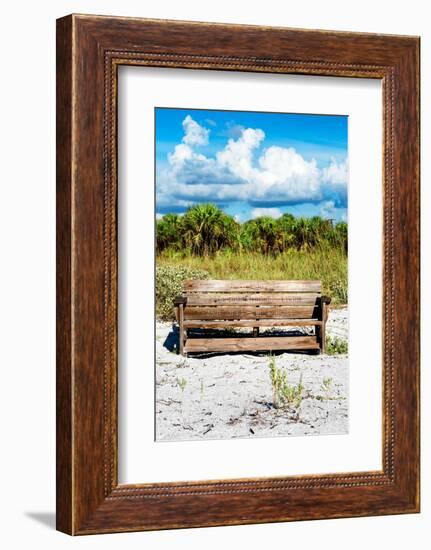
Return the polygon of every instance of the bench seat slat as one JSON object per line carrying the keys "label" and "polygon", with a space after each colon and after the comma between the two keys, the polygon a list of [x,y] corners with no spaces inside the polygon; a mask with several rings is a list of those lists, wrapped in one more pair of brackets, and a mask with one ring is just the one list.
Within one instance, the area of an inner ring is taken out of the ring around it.
{"label": "bench seat slat", "polygon": [[277,319],[267,319],[263,320],[225,320],[221,321],[217,320],[216,321],[202,320],[192,320],[184,321],[184,328],[201,328],[205,329],[225,327],[266,327],[289,326],[293,327],[300,326],[322,326],[322,321],[315,319],[293,319],[289,320]]}
{"label": "bench seat slat", "polygon": [[185,293],[192,292],[248,292],[312,292],[317,293],[321,292],[321,281],[284,281],[272,280],[268,281],[246,280],[191,280],[189,279],[184,281],[184,289]]}
{"label": "bench seat slat", "polygon": [[319,308],[314,305],[304,306],[252,306],[222,306],[191,306],[193,307],[186,306],[184,310],[184,320],[232,320],[236,319],[240,320],[255,319],[286,319],[317,318],[317,312]]}
{"label": "bench seat slat", "polygon": [[240,351],[270,350],[301,349],[319,349],[319,345],[315,336],[299,337],[270,337],[214,338],[191,338],[186,341],[184,351],[187,353],[192,352],[219,352],[223,351],[227,352]]}
{"label": "bench seat slat", "polygon": [[314,305],[320,296],[320,293],[252,293],[248,294],[244,293],[217,293],[204,292],[202,293],[192,293],[186,294],[187,298],[187,306],[204,305],[202,306],[219,305],[233,305],[237,306],[246,305],[258,305],[262,304],[277,305]]}

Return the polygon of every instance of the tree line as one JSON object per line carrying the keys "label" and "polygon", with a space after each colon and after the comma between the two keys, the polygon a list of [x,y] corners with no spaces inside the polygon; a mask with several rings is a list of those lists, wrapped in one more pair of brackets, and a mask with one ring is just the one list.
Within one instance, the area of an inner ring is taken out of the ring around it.
{"label": "tree line", "polygon": [[200,204],[191,207],[182,215],[166,214],[156,223],[156,248],[158,253],[169,250],[174,251],[188,251],[197,256],[210,256],[221,250],[230,250],[234,252],[257,252],[266,255],[277,255],[291,248],[299,250],[327,246],[341,248],[347,253],[347,241],[348,227],[346,222],[335,223],[317,216],[309,218],[297,217],[287,213],[276,219],[269,216],[263,216],[240,223],[213,204]]}

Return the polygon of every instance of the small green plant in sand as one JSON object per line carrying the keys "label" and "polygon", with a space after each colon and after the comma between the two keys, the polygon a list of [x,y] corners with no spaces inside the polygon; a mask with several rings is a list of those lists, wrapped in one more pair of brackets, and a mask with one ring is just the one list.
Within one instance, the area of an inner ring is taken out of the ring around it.
{"label": "small green plant in sand", "polygon": [[292,385],[288,383],[287,374],[286,370],[281,368],[277,367],[275,357],[271,355],[269,363],[270,377],[273,394],[273,404],[275,408],[291,408],[298,409],[302,401],[303,394],[302,373],[300,377],[298,385]]}
{"label": "small green plant in sand", "polygon": [[324,377],[322,381],[322,389],[325,395],[325,399],[329,399],[329,397],[332,387],[333,383],[333,379],[330,377]]}
{"label": "small green plant in sand", "polygon": [[329,377],[324,377],[321,383],[320,389],[322,393],[315,395],[309,394],[309,396],[319,401],[323,401],[327,402],[332,401],[341,401],[346,399],[345,397],[338,395],[335,390],[333,378]]}
{"label": "small green plant in sand", "polygon": [[333,379],[330,377],[324,377],[322,381],[322,385],[324,390],[327,391],[329,391],[332,385]]}
{"label": "small green plant in sand", "polygon": [[[176,381],[181,391],[182,396],[184,395],[184,391],[187,384],[187,380],[184,378],[177,378]],[[183,405],[184,400],[182,397],[180,404],[180,411],[183,427],[184,425],[184,409],[183,411],[184,403]]]}
{"label": "small green plant in sand", "polygon": [[182,393],[184,392],[187,382],[188,381],[184,378],[177,378],[177,384],[179,387]]}
{"label": "small green plant in sand", "polygon": [[326,353],[329,355],[348,354],[348,341],[338,337],[327,337],[326,342]]}

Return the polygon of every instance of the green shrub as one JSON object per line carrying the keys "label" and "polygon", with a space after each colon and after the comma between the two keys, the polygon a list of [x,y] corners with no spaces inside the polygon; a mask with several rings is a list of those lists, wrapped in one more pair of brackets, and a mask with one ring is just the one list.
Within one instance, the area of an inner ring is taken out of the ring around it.
{"label": "green shrub", "polygon": [[273,393],[273,404],[275,408],[280,408],[282,407],[298,409],[302,401],[303,386],[302,381],[302,373],[298,385],[289,385],[287,378],[287,371],[276,366],[276,361],[274,355],[269,360],[270,377]]}
{"label": "green shrub", "polygon": [[335,337],[326,337],[326,353],[329,355],[348,354],[348,341],[341,338]]}
{"label": "green shrub", "polygon": [[332,280],[329,283],[330,292],[330,296],[333,297],[335,303],[340,304],[348,304],[348,296],[347,275],[345,278]]}
{"label": "green shrub", "polygon": [[186,266],[178,265],[167,265],[156,268],[156,317],[162,320],[174,320],[175,317],[173,301],[175,297],[181,294],[183,281],[187,279],[208,279],[209,275],[207,271],[197,269],[193,269]]}

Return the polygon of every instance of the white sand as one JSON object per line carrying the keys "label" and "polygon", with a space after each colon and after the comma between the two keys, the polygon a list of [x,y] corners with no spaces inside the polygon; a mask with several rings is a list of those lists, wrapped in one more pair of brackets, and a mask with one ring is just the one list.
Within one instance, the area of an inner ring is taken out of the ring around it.
{"label": "white sand", "polygon": [[[348,431],[348,355],[327,356],[321,355],[283,353],[276,356],[276,365],[287,370],[289,384],[297,384],[302,372],[302,382],[304,387],[302,403],[297,410],[274,408],[267,354],[195,356],[184,358],[168,350],[177,340],[170,323],[157,323],[156,350],[156,428],[157,440],[171,441],[209,439],[226,439],[242,437],[267,437],[295,435],[342,434]],[[328,335],[348,339],[348,313],[346,308],[330,311],[327,327]],[[322,383],[324,378],[332,379],[326,389]]]}

